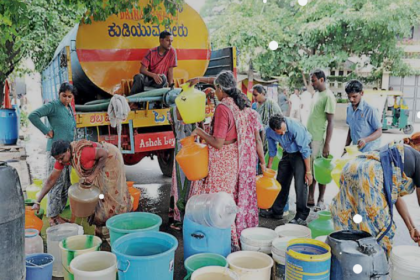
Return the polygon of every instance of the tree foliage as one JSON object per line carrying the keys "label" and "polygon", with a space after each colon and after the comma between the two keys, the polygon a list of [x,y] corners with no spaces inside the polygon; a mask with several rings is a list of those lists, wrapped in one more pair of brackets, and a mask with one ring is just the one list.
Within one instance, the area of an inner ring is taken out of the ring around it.
{"label": "tree foliage", "polygon": [[[381,76],[383,71],[390,71],[395,75],[406,75],[410,73],[410,69],[402,60],[403,51],[397,44],[399,39],[408,36],[412,26],[419,24],[420,12],[420,1],[414,0],[310,0],[306,6],[302,7],[297,4],[297,0],[288,0],[268,1],[265,5],[263,1],[247,0],[240,0],[233,3],[218,16],[213,19],[214,22],[223,22],[223,26],[213,32],[212,41],[215,47],[236,46],[240,52],[240,62],[246,66],[251,58],[255,67],[264,77],[286,75],[294,80],[298,78],[302,81],[302,73],[307,73],[316,68],[339,67],[351,57],[358,57],[367,56],[373,68],[371,75],[373,79]],[[273,40],[278,41],[279,47],[276,51],[269,50],[268,43]],[[358,69],[366,65],[353,65],[356,74]]]}
{"label": "tree foliage", "polygon": [[[34,62],[37,70],[43,69],[51,59],[56,48],[63,37],[74,25],[82,20],[88,23],[94,20],[104,20],[111,15],[123,11],[130,10],[135,7],[138,7],[139,0],[22,0],[0,0],[0,87],[8,76],[12,73],[24,58],[31,58]],[[179,7],[185,1],[181,0],[173,0],[169,1],[161,0],[150,0],[148,4],[143,6],[144,18],[146,22],[160,23],[158,18],[152,14],[152,11],[164,8],[168,14],[175,15]],[[167,24],[170,19],[164,19],[162,24]]]}

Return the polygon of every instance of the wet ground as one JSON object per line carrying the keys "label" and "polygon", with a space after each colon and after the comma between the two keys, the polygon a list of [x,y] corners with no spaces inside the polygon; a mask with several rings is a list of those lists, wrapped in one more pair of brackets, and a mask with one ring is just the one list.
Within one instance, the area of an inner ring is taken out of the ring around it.
{"label": "wet ground", "polygon": [[[175,236],[179,240],[179,245],[176,251],[175,270],[174,280],[180,280],[184,278],[186,274],[183,263],[183,248],[182,233],[172,229],[168,226],[168,210],[171,179],[163,176],[160,170],[156,159],[145,158],[138,164],[134,166],[126,166],[126,172],[127,180],[135,182],[135,186],[141,190],[141,195],[139,211],[151,212],[160,215],[164,221],[160,230],[169,233]],[[31,128],[28,134],[30,137],[26,143],[27,152],[29,156],[27,160],[30,166],[31,174],[33,178],[45,178],[46,174],[46,163],[45,150],[46,140],[44,136],[33,128]],[[347,134],[347,130],[343,124],[336,124],[332,141],[332,149],[331,153],[336,157],[341,155]],[[396,211],[395,220],[398,227],[394,245],[414,245],[402,220]],[[408,205],[412,217],[417,226],[420,226],[420,208],[418,205],[416,196],[413,194],[404,198]],[[382,144],[395,140],[403,139],[406,136],[396,131],[395,132],[385,133],[382,138]],[[274,229],[275,227],[284,223],[284,221],[264,219],[260,219],[260,226]],[[327,186],[326,202],[330,203],[332,199],[338,192],[337,186],[333,183]],[[293,218],[295,201],[294,189],[292,186],[290,201],[290,212],[289,219]],[[308,222],[317,217],[315,212],[311,212]],[[109,250],[109,246],[105,245],[103,250]],[[416,126],[416,131],[420,131],[420,127]],[[53,278],[57,280],[63,278]]]}

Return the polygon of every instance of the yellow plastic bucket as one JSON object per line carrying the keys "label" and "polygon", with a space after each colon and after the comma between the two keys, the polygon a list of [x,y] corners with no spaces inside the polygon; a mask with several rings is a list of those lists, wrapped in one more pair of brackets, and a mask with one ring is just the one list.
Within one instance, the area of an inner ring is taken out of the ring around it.
{"label": "yellow plastic bucket", "polygon": [[32,199],[36,200],[36,195],[42,188],[42,180],[38,179],[33,179],[33,184],[30,185],[25,191],[26,191],[27,199]]}
{"label": "yellow plastic bucket", "polygon": [[[48,200],[48,195],[45,195],[43,199],[42,199],[40,204],[41,208],[45,210],[46,212]],[[37,199],[40,193],[40,191],[36,193],[36,197]]]}
{"label": "yellow plastic bucket", "polygon": [[340,181],[342,169],[336,168],[332,171],[331,176],[338,187],[340,188]]}
{"label": "yellow plastic bucket", "polygon": [[184,123],[189,124],[200,122],[204,120],[205,118],[206,97],[205,93],[198,90],[193,87],[190,87],[190,83],[185,83],[187,84],[182,85],[182,91],[175,100],[175,102]]}
{"label": "yellow plastic bucket", "polygon": [[71,184],[73,185],[77,183],[79,183],[79,177],[76,172],[74,168],[71,169],[70,181],[71,179]]}
{"label": "yellow plastic bucket", "polygon": [[99,237],[91,235],[80,235],[76,236],[72,236],[65,239],[59,243],[60,251],[61,249],[62,258],[61,258],[64,271],[64,280],[73,280],[74,276],[71,272],[70,268],[70,264],[74,258],[83,254],[89,253],[90,252],[99,251],[102,241]]}

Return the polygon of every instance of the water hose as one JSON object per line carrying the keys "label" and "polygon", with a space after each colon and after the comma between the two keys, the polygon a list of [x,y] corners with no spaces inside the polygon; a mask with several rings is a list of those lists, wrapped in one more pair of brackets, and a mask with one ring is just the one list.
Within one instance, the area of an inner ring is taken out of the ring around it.
{"label": "water hose", "polygon": [[[181,89],[160,88],[162,89],[157,89],[153,90],[132,95],[127,97],[128,102],[134,102],[138,103],[145,102],[162,102],[168,107],[174,104],[174,101],[177,95],[180,93]],[[96,112],[107,111],[109,105],[110,99],[103,99],[101,100],[97,100],[91,101],[83,105],[75,105],[76,112]]]}

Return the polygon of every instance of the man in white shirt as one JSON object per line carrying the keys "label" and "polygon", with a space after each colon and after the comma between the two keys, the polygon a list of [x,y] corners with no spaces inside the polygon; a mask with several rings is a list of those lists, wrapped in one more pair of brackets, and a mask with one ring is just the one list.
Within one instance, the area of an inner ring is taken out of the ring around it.
{"label": "man in white shirt", "polygon": [[290,117],[298,121],[301,121],[300,113],[301,105],[301,100],[299,96],[299,89],[296,88],[294,91],[294,94],[292,94],[289,100],[290,100],[291,104]]}
{"label": "man in white shirt", "polygon": [[305,88],[302,88],[303,92],[300,96],[301,104],[301,109],[300,113],[302,125],[303,124],[306,128],[308,120],[311,108],[312,100],[313,97],[311,93]]}

